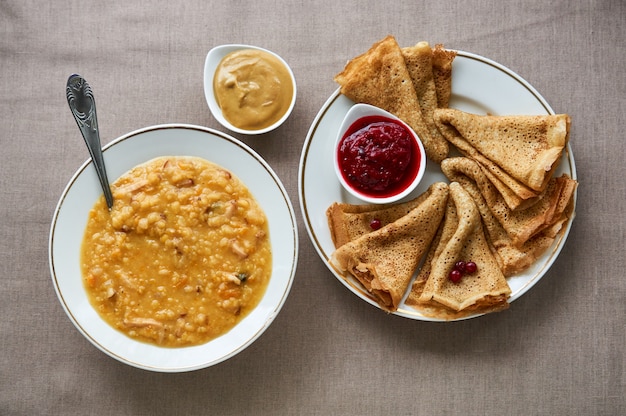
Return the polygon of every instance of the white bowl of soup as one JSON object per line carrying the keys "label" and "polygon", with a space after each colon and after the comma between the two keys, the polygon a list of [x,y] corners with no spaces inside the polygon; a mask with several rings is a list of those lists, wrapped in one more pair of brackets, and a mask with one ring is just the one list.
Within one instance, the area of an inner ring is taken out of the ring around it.
{"label": "white bowl of soup", "polygon": [[108,212],[91,160],[86,161],[72,177],[60,198],[52,220],[49,243],[49,258],[52,281],[61,305],[76,328],[99,350],[126,364],[151,371],[180,372],[201,369],[231,358],[255,341],[271,324],[284,304],[295,275],[298,249],[297,225],[288,194],[269,165],[252,149],[227,134],[199,126],[168,124],[141,129],[118,138],[104,147],[104,157],[114,197],[113,208]]}
{"label": "white bowl of soup", "polygon": [[242,134],[255,135],[267,133],[282,125],[290,115],[295,105],[297,92],[295,76],[286,61],[274,52],[256,46],[240,44],[228,44],[215,47],[209,51],[206,57],[204,71],[204,90],[207,103],[212,114],[221,125],[234,132]]}

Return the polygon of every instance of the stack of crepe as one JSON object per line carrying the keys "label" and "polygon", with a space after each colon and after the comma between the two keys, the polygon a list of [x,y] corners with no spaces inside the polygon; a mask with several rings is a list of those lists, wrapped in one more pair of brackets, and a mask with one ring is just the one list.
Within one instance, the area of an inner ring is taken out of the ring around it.
{"label": "stack of crepe", "polygon": [[524,270],[551,246],[564,225],[573,213],[573,196],[578,182],[565,175],[550,178],[544,190],[534,199],[532,204],[523,208],[511,209],[505,198],[494,185],[477,162],[467,157],[458,157],[445,159],[441,165],[442,171],[449,180],[460,183],[471,196],[478,207],[487,235],[489,244],[504,275],[508,277]]}
{"label": "stack of crepe", "polygon": [[[451,184],[436,183],[424,194],[413,200],[390,206],[355,205],[335,203],[326,211],[335,249],[330,262],[342,274],[350,273],[369,291],[384,309],[392,311],[397,309],[424,254],[428,252],[405,303],[420,310],[423,314],[448,319],[507,308],[510,291],[506,278],[525,270],[554,243],[573,213],[573,204],[577,181],[564,174],[558,177],[554,175],[569,140],[570,118],[567,114],[547,115],[476,115],[447,107],[451,89],[451,64],[456,54],[439,46],[432,50],[425,41],[408,48],[400,48],[393,37],[389,36],[375,44],[364,54],[352,59],[335,79],[341,86],[341,92],[356,102],[363,102],[383,108],[406,121],[421,138],[428,156],[438,163]],[[455,283],[447,278],[455,262],[460,260],[477,262],[479,273]],[[369,225],[374,218],[386,225],[378,231],[372,231]],[[461,157],[449,157],[450,143],[461,153]]]}
{"label": "stack of crepe", "polygon": [[562,154],[569,139],[570,118],[567,114],[547,115],[514,115],[502,116],[473,114],[454,109],[436,109],[434,113],[434,121],[446,140],[453,144],[461,153],[477,162],[486,176],[501,194],[510,208],[515,209],[530,205],[546,188],[561,159]]}
{"label": "stack of crepe", "polygon": [[434,122],[433,116],[435,109],[448,107],[451,91],[452,62],[456,55],[455,51],[445,50],[441,44],[431,48],[427,42],[419,42],[415,46],[401,48],[393,36],[388,36],[375,44],[365,53],[349,61],[342,72],[335,76],[335,80],[340,86],[341,93],[356,102],[370,104],[386,110],[406,122],[419,135],[428,157],[438,163],[448,155],[449,147]]}

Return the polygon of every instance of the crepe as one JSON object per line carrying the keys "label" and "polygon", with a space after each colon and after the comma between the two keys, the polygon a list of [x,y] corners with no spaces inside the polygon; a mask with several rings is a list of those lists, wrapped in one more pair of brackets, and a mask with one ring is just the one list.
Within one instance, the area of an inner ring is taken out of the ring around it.
{"label": "crepe", "polygon": [[433,52],[428,42],[422,41],[413,46],[402,48],[402,52],[405,62],[416,92],[422,116],[431,136],[427,138],[430,142],[423,145],[431,148],[431,159],[438,163],[448,155],[449,147],[447,140],[441,134],[434,121],[433,116],[434,111],[438,106],[437,92],[433,72]]}
{"label": "crepe", "polygon": [[567,114],[553,115],[529,115],[507,116],[477,115],[454,109],[437,109],[434,114],[434,119],[443,135],[465,155],[479,162],[484,169],[486,175],[498,179],[491,181],[496,185],[505,185],[523,200],[535,197],[545,189],[559,162],[569,137],[570,118]]}
{"label": "crepe", "polygon": [[[449,185],[450,193],[444,222],[407,299],[407,304],[416,306],[426,315],[448,318],[456,317],[468,313],[481,313],[508,308],[507,300],[511,291],[487,243],[483,230],[480,214],[472,198],[459,183],[453,182]],[[457,261],[474,261],[479,268],[474,274],[465,274],[459,282],[453,282],[447,277]]]}
{"label": "crepe", "polygon": [[341,246],[331,254],[330,263],[335,269],[346,277],[351,273],[386,311],[394,311],[398,308],[413,275],[436,233],[443,216],[448,196],[448,187],[445,183],[439,182],[432,185],[426,193],[427,195],[419,205],[396,221],[384,226],[378,230],[365,234]]}
{"label": "crepe", "polygon": [[350,60],[341,72],[333,78],[340,86],[340,92],[355,102],[369,104],[383,109],[393,114],[408,124],[420,138],[424,147],[427,156],[434,160],[441,160],[442,156],[431,144],[430,133],[422,115],[417,95],[403,56],[402,51],[396,40],[393,36],[388,36],[375,44],[365,53]]}
{"label": "crepe", "polygon": [[483,220],[484,227],[488,236],[489,242],[499,266],[506,278],[522,272],[529,268],[532,264],[552,246],[554,242],[558,237],[563,235],[562,231],[567,219],[564,217],[561,221],[557,222],[550,227],[538,233],[522,245],[518,246],[514,245],[507,233],[496,221]]}
{"label": "crepe", "polygon": [[577,182],[567,178],[567,185],[563,187],[563,193],[571,195],[567,198],[560,198],[553,212],[561,212],[560,216],[521,244],[515,241],[502,224],[502,218],[497,218],[490,207],[497,197],[488,180],[481,175],[476,163],[466,158],[452,158],[442,162],[442,170],[446,176],[461,184],[473,199],[481,215],[486,236],[493,253],[503,274],[508,277],[525,270],[541,255],[551,246],[560,233],[563,226],[573,214],[573,196],[571,187],[575,188]]}
{"label": "crepe", "polygon": [[562,221],[566,208],[572,198],[577,185],[576,181],[565,175],[555,178],[551,178],[545,190],[535,198],[532,204],[522,209],[511,210],[502,196],[489,180],[480,167],[478,163],[471,159],[462,157],[444,159],[441,165],[442,172],[451,181],[457,181],[467,188],[470,182],[476,185],[482,198],[478,200],[474,193],[470,192],[478,204],[484,203],[489,209],[491,214],[505,230],[514,246],[520,247],[542,230]]}
{"label": "crepe", "polygon": [[438,108],[445,108],[449,107],[449,103],[452,87],[452,64],[458,52],[451,50],[446,50],[442,44],[436,44],[432,52],[432,68],[438,104]]}
{"label": "crepe", "polygon": [[381,205],[375,204],[352,204],[336,202],[330,205],[326,212],[329,228],[334,246],[338,248],[346,243],[372,231],[371,220],[378,220],[382,226],[392,223],[408,213],[426,199],[429,193],[424,193],[417,197],[405,202]]}

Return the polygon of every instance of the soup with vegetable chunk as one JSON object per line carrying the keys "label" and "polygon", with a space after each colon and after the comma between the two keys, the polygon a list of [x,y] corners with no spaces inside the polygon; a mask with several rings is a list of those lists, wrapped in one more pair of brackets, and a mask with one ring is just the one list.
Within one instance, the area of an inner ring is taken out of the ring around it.
{"label": "soup with vegetable chunk", "polygon": [[181,347],[205,343],[229,331],[259,303],[267,287],[271,275],[272,259],[268,223],[264,212],[246,186],[229,171],[211,162],[196,157],[161,157],[135,167],[112,184],[114,204],[110,212],[102,196],[90,211],[81,250],[81,268],[85,287],[92,305],[106,322],[131,338],[165,347]]}

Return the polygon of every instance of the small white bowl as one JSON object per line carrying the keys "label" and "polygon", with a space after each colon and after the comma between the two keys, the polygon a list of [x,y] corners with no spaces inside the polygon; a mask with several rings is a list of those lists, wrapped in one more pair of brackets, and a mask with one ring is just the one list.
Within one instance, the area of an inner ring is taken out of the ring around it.
{"label": "small white bowl", "polygon": [[[205,59],[204,74],[204,92],[207,103],[212,114],[220,124],[233,132],[250,135],[257,135],[269,132],[280,126],[290,115],[295,105],[297,92],[295,77],[289,65],[277,54],[266,49],[254,46],[242,44],[228,44],[215,47],[209,51]],[[224,117],[221,109],[216,100],[213,85],[214,75],[217,68],[222,59],[231,52],[246,49],[250,49],[262,51],[270,54],[278,59],[286,68],[291,78],[293,89],[293,93],[290,105],[287,111],[280,119],[270,126],[260,129],[252,130],[239,128],[233,125]]]}
{"label": "small white bowl", "polygon": [[[423,178],[426,166],[426,157],[424,149],[420,139],[414,131],[404,122],[394,115],[380,108],[371,105],[358,103],[351,107],[346,114],[342,122],[337,135],[334,148],[334,166],[336,175],[339,181],[345,190],[355,197],[368,203],[383,204],[395,202],[409,195],[418,185]],[[345,179],[341,171],[338,151],[341,140],[354,123],[363,118],[371,116],[378,116],[393,120],[406,128],[417,145],[419,166],[414,177],[406,187],[399,189],[396,193],[379,197],[366,194],[349,184]]]}

